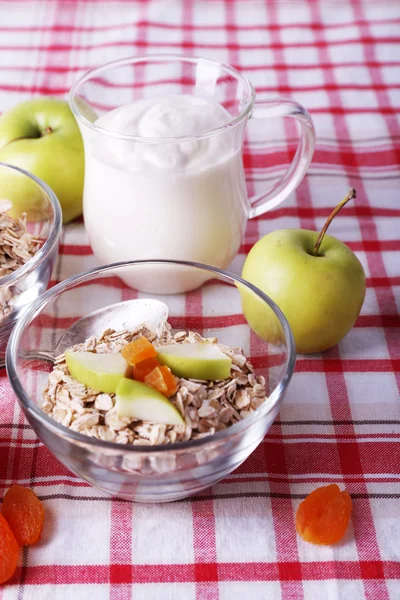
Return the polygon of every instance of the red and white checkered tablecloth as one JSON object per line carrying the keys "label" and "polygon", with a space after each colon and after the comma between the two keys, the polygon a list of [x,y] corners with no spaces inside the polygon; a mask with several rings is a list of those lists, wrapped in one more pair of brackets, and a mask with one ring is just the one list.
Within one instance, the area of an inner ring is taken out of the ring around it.
{"label": "red and white checkered tablecloth", "polygon": [[[400,302],[400,126],[397,113],[400,103],[400,4],[398,0],[317,2],[185,0],[38,2],[0,2],[0,111],[37,94],[65,95],[79,74],[91,67],[119,57],[158,52],[186,53],[218,59],[233,64],[251,78],[261,98],[280,96],[292,97],[307,107],[314,118],[318,140],[314,160],[303,183],[281,207],[249,223],[243,248],[230,269],[239,274],[249,248],[263,235],[275,229],[290,227],[320,228],[329,212],[353,184],[358,197],[339,214],[329,231],[350,245],[362,262],[367,276],[367,296],[357,324],[341,344],[321,356],[301,357],[278,419],[254,454],[231,476],[196,498],[165,505],[132,504],[105,496],[66,470],[39,442],[21,415],[3,370],[0,374],[0,498],[13,482],[33,487],[44,502],[47,518],[42,541],[37,547],[23,550],[16,574],[8,584],[0,587],[0,600],[76,600],[87,599],[184,600],[339,599],[400,600],[400,344],[398,311]],[[308,545],[296,536],[293,517],[300,500],[316,486],[335,481],[351,493],[354,507],[352,521],[344,540],[333,548]],[[266,132],[256,132],[244,151],[249,192],[261,190],[290,152],[290,131],[282,127],[281,141],[269,139]],[[81,220],[64,228],[60,254],[52,284],[95,265]]]}

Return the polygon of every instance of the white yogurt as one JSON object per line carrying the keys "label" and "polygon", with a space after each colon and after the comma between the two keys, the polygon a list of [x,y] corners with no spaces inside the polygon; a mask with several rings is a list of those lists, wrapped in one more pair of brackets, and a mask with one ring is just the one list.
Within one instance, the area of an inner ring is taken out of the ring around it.
{"label": "white yogurt", "polygon": [[[104,264],[117,261],[156,258],[189,260],[226,268],[238,251],[247,221],[248,205],[238,132],[224,129],[222,133],[199,139],[177,142],[165,139],[162,143],[148,143],[145,138],[172,138],[194,135],[220,127],[231,120],[229,113],[217,103],[190,95],[173,95],[140,100],[118,108],[100,117],[96,122],[98,126],[116,133],[140,137],[141,141],[123,140],[82,127],[85,146],[85,162],[84,217],[90,243],[97,258]],[[157,278],[151,276],[148,282],[138,285],[148,291],[180,292],[195,287],[196,282],[190,282],[182,273],[170,281],[167,290],[165,281],[159,281],[158,285],[147,285]]]}

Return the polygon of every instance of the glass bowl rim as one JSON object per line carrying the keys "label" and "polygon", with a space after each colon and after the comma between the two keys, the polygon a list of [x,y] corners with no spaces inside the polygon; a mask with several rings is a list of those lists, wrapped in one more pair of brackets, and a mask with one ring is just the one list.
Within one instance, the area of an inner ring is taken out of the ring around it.
{"label": "glass bowl rim", "polygon": [[[296,348],[292,332],[286,317],[272,299],[251,283],[230,272],[207,265],[190,261],[157,259],[118,262],[91,269],[85,272],[70,277],[54,286],[29,305],[18,320],[10,336],[6,353],[6,367],[9,380],[18,400],[32,417],[42,423],[46,429],[54,430],[57,434],[71,439],[75,442],[100,449],[139,454],[156,453],[193,449],[205,447],[246,429],[257,422],[264,414],[268,414],[282,398],[293,374],[296,358]],[[238,283],[245,286],[253,292],[271,308],[277,317],[284,332],[287,343],[287,353],[283,375],[278,383],[269,396],[268,400],[249,416],[225,429],[203,438],[170,444],[154,446],[145,446],[129,444],[123,445],[116,442],[109,442],[87,436],[62,425],[47,415],[26,393],[18,377],[16,365],[17,348],[21,337],[24,332],[26,323],[36,317],[53,297],[73,288],[77,285],[114,269],[144,264],[149,265],[156,264],[179,265],[211,272],[229,281],[234,285]]]}
{"label": "glass bowl rim", "polygon": [[28,261],[13,272],[5,276],[0,278],[0,289],[4,287],[14,285],[26,275],[38,267],[51,252],[58,241],[61,234],[62,226],[62,210],[57,197],[51,188],[42,180],[33,174],[22,168],[0,161],[0,168],[5,167],[16,171],[32,180],[45,192],[48,197],[52,207],[54,216],[48,236],[43,245],[36,254],[33,255]]}
{"label": "glass bowl rim", "polygon": [[[94,131],[121,140],[149,144],[175,143],[188,142],[208,138],[239,125],[244,120],[250,116],[255,102],[255,90],[249,79],[241,72],[225,62],[212,60],[207,58],[170,53],[164,54],[149,54],[141,56],[130,56],[111,61],[90,69],[79,78],[72,86],[69,93],[69,105],[76,119]],[[173,137],[145,137],[119,133],[100,126],[92,122],[83,115],[76,101],[78,89],[85,83],[94,77],[111,68],[122,66],[128,64],[134,64],[145,62],[156,62],[179,61],[194,64],[201,62],[217,67],[225,71],[239,81],[243,82],[247,89],[250,96],[250,100],[238,116],[223,125],[191,135]]]}

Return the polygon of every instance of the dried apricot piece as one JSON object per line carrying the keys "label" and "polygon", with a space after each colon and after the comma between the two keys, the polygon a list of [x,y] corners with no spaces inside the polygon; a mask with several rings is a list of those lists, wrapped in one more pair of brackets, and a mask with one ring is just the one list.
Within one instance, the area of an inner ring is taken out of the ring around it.
{"label": "dried apricot piece", "polygon": [[0,513],[0,585],[10,579],[16,570],[19,552],[19,546],[7,522]]}
{"label": "dried apricot piece", "polygon": [[152,387],[167,397],[171,396],[175,393],[177,389],[177,385],[176,380],[167,366],[158,366],[151,371],[145,378],[144,380],[146,384]]}
{"label": "dried apricot piece", "polygon": [[329,484],[331,485],[319,487],[312,492],[299,505],[296,515],[296,530],[303,539],[308,542],[325,545],[338,542],[344,535],[348,525],[352,508],[352,502],[349,493],[346,491],[341,492],[338,484]]}
{"label": "dried apricot piece", "polygon": [[157,353],[154,347],[148,339],[142,336],[137,339],[131,342],[124,347],[121,352],[122,355],[128,363],[128,364],[133,366],[137,363],[142,361],[148,358],[155,357]]}
{"label": "dried apricot piece", "polygon": [[135,380],[143,382],[148,374],[154,369],[159,366],[161,366],[157,359],[157,358],[152,357],[141,361],[135,364],[133,368],[133,377]]}
{"label": "dried apricot piece", "polygon": [[17,543],[21,546],[35,544],[40,538],[44,520],[44,511],[42,503],[31,489],[22,486],[14,485],[7,491],[4,497],[2,507],[2,513],[15,537]]}

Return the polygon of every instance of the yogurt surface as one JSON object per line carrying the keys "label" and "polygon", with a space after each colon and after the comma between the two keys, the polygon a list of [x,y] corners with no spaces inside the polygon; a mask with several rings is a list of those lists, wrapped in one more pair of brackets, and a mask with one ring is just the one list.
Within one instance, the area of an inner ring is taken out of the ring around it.
{"label": "yogurt surface", "polygon": [[[238,251],[247,221],[248,207],[240,145],[236,132],[229,128],[196,138],[196,134],[212,131],[230,122],[233,118],[221,105],[210,100],[188,95],[172,95],[139,100],[117,108],[101,116],[95,123],[105,130],[136,137],[141,139],[120,139],[82,126],[86,165],[84,197],[84,217],[90,243],[97,258],[104,264],[117,261],[154,258],[190,260],[226,268]],[[173,291],[181,291],[195,287],[180,277],[168,287]],[[170,139],[193,136],[191,140]],[[154,138],[163,138],[155,143]]]}

